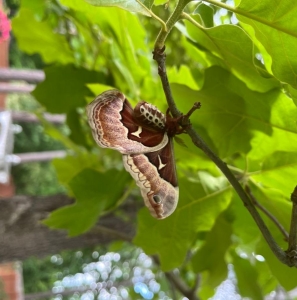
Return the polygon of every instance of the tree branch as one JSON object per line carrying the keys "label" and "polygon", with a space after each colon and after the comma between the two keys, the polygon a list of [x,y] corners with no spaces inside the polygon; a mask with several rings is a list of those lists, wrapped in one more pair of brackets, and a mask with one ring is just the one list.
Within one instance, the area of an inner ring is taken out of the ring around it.
{"label": "tree branch", "polygon": [[182,280],[180,276],[178,276],[172,271],[168,272],[165,272],[165,275],[168,280],[174,285],[179,292],[190,300],[199,300],[199,299],[196,295],[196,289],[194,290],[189,288],[187,284]]}
{"label": "tree branch", "polygon": [[[196,295],[197,290],[199,285],[199,280],[196,280],[196,281],[193,288],[192,289],[183,281],[181,277],[175,274],[173,270],[168,272],[164,272],[165,275],[170,284],[176,288],[179,292],[190,300],[199,300],[199,299]],[[160,261],[158,257],[159,256],[153,255],[151,256],[156,265],[160,266]]]}
{"label": "tree branch", "polygon": [[297,185],[291,195],[291,200],[293,204],[291,218],[291,222],[289,238],[289,243],[287,251],[288,255],[293,262],[297,260]]}
{"label": "tree branch", "polygon": [[[297,266],[297,259],[290,259],[286,252],[281,249],[274,239],[259,213],[256,209],[251,200],[233,174],[228,167],[208,146],[198,134],[192,127],[193,126],[189,126],[185,129],[191,138],[193,143],[205,153],[217,166],[222,172],[228,180],[233,187],[247,209],[252,216],[263,235],[270,248],[278,259],[283,263],[289,266]],[[161,79],[162,84],[169,108],[173,116],[177,118],[182,116],[181,112],[177,108],[174,101],[168,79],[166,69],[165,59],[166,59],[165,52],[164,54],[165,47],[159,51],[155,49],[153,53],[153,57],[156,61],[158,65],[158,72]]]}
{"label": "tree branch", "polygon": [[278,227],[280,231],[283,235],[285,239],[285,241],[288,241],[289,239],[289,235],[287,231],[285,229],[280,223],[275,216],[271,214],[268,210],[259,203],[251,191],[249,187],[249,186],[245,185],[245,190],[249,196],[255,206],[257,207]]}
{"label": "tree branch", "polygon": [[135,233],[134,221],[136,217],[137,208],[135,208],[135,201],[128,201],[120,207],[123,215],[127,216],[126,221],[117,214],[110,213],[105,216],[101,217],[97,225],[87,233],[73,238],[68,237],[66,231],[58,230],[52,230],[40,223],[51,212],[65,205],[73,204],[73,200],[64,195],[56,195],[54,196],[39,197],[17,196],[7,199],[0,199],[0,262],[19,260],[23,260],[31,256],[41,257],[47,255],[54,254],[64,249],[79,249],[100,244],[107,244],[117,239],[127,240],[131,240]]}

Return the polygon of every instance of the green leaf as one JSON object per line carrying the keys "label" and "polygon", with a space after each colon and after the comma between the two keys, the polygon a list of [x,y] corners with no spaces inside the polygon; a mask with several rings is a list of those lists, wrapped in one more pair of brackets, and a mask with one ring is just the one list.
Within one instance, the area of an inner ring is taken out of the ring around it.
{"label": "green leaf", "polygon": [[296,152],[276,152],[266,158],[263,163],[262,170],[251,176],[251,178],[255,180],[263,186],[271,188],[280,191],[289,199],[290,195],[297,183],[296,175],[297,165],[297,157]]}
{"label": "green leaf", "polygon": [[[268,70],[271,69],[275,77],[279,80],[290,84],[295,88],[297,88],[297,57],[292,49],[297,49],[297,22],[296,18],[297,10],[297,3],[294,1],[278,1],[276,5],[271,5],[270,1],[242,0],[238,8],[244,11],[247,15],[236,14],[237,17],[245,28],[246,28],[245,24],[252,26],[254,33],[251,34],[251,38],[257,46],[261,43],[261,52],[264,48],[264,60]],[[272,58],[265,60],[266,56],[267,57],[266,53]],[[252,15],[252,19],[248,17]]]}
{"label": "green leaf", "polygon": [[21,5],[22,8],[26,8],[34,12],[35,13],[37,13],[42,16],[47,7],[47,3],[43,1],[38,1],[26,0],[22,0]]}
{"label": "green leaf", "polygon": [[[276,189],[263,188],[260,183],[257,187],[252,186],[253,194],[259,203],[271,213],[284,228],[288,232],[290,227],[290,223],[292,206],[291,202],[289,202],[287,196],[287,200],[282,193],[281,193]],[[274,233],[278,233],[278,229],[274,223],[267,217],[266,223],[270,226],[270,230]],[[277,242],[281,245],[286,246],[285,242],[283,237]]]}
{"label": "green leaf", "polygon": [[31,54],[39,53],[42,57],[45,63],[49,63],[58,62],[65,64],[74,62],[74,57],[64,36],[54,33],[52,28],[46,21],[40,22],[36,21],[33,12],[25,8],[20,10],[18,16],[14,18],[12,22],[13,32],[18,42],[19,47],[26,53]]}
{"label": "green leaf", "polygon": [[102,170],[102,162],[96,154],[87,152],[85,151],[81,151],[73,155],[69,155],[62,159],[57,159],[53,160],[53,164],[56,170],[59,181],[64,185],[68,185],[72,178],[81,172],[86,168],[90,168],[95,169],[99,171]]}
{"label": "green leaf", "polygon": [[211,230],[207,235],[206,240],[204,244],[195,254],[192,259],[192,263],[193,269],[196,273],[200,273],[204,271],[208,271],[207,283],[213,287],[213,288],[219,285],[226,278],[228,273],[227,266],[225,259],[226,253],[231,244],[231,240],[232,228],[231,224],[224,220],[222,214],[217,220],[214,226]]}
{"label": "green leaf", "polygon": [[[267,264],[270,270],[273,275],[278,281],[278,282],[284,289],[288,291],[293,289],[296,288],[297,269],[295,268],[291,268],[284,264],[279,261],[270,249],[264,239],[261,239],[261,241],[258,245],[256,253],[261,255],[264,257]],[[281,241],[282,237],[281,234],[279,232],[277,239]]]}
{"label": "green leaf", "polygon": [[[279,84],[275,79],[262,77],[258,71],[254,63],[254,57],[253,44],[248,36],[240,27],[232,25],[222,25],[207,29],[196,28],[193,24],[187,22],[187,28],[190,35],[197,43],[221,58],[225,63],[226,67],[241,80],[252,90],[260,92],[266,92],[274,88],[279,86]],[[263,70],[260,65],[258,67],[262,74]]]}
{"label": "green leaf", "polygon": [[203,3],[199,3],[193,14],[199,14],[201,17],[203,21],[203,25],[206,27],[213,27],[214,24],[213,23],[214,11],[212,7]]}
{"label": "green leaf", "polygon": [[86,106],[85,97],[93,95],[86,86],[87,83],[104,82],[104,77],[101,73],[87,70],[83,68],[77,68],[72,65],[67,65],[65,66],[52,66],[45,69],[46,80],[39,84],[38,85],[32,94],[40,103],[46,107],[47,111],[54,113],[66,113],[78,107],[82,107]]}
{"label": "green leaf", "polygon": [[261,300],[263,299],[263,295],[260,287],[258,283],[258,273],[256,268],[251,264],[249,260],[241,258],[234,253],[233,252],[232,258],[233,260],[233,264],[236,275],[237,281],[237,285],[241,296],[246,297],[248,297],[254,300]]}
{"label": "green leaf", "polygon": [[98,172],[92,169],[84,169],[73,178],[72,178],[69,184],[75,197],[76,201],[74,204],[61,208],[53,212],[43,223],[51,228],[58,229],[67,229],[69,236],[75,236],[84,233],[94,226],[98,218],[105,208],[109,207],[116,203],[123,193],[124,188],[128,177],[125,171],[120,172],[117,170],[110,170],[104,173]]}
{"label": "green leaf", "polygon": [[[135,0],[84,0],[87,2],[95,6],[113,6],[121,8],[128,11],[133,12],[140,13],[145,15],[150,16],[149,12],[140,4]],[[140,2],[144,4],[143,5],[148,7],[150,9],[153,3],[153,1],[149,0],[140,0]]]}
{"label": "green leaf", "polygon": [[[95,83],[97,84],[88,84],[87,86],[92,93],[97,96],[98,95],[106,91],[111,89],[115,89],[115,87],[108,86],[108,85],[101,84]],[[92,97],[92,101],[94,100]]]}
{"label": "green leaf", "polygon": [[275,89],[266,93],[259,93],[249,90],[243,83],[226,71],[217,67],[211,67],[205,71],[205,82],[203,88],[199,91],[194,91],[183,85],[176,84],[172,84],[172,89],[174,97],[180,110],[187,112],[191,105],[198,100],[202,103],[202,108],[191,117],[191,123],[199,129],[201,126],[205,131],[198,131],[206,141],[211,141],[222,158],[239,152],[248,153],[251,158],[256,158],[261,159],[275,151],[297,151],[297,132],[296,121],[297,109],[293,102],[285,95],[280,91]]}
{"label": "green leaf", "polygon": [[283,86],[285,87],[287,94],[288,92],[289,98],[290,96],[293,100],[296,106],[297,106],[297,89],[292,88],[290,85],[285,86],[285,85]]}
{"label": "green leaf", "polygon": [[155,0],[154,3],[155,1],[155,5],[162,5],[168,3],[168,0]]}
{"label": "green leaf", "polygon": [[61,0],[62,4],[74,9],[82,12],[92,24],[97,24],[105,37],[100,44],[100,55],[103,48],[105,50],[100,57],[103,62],[103,68],[107,68],[111,71],[114,81],[110,83],[128,95],[140,100],[140,87],[142,86],[144,78],[151,78],[152,58],[151,51],[148,47],[146,40],[147,34],[141,22],[138,17],[126,11],[111,7],[107,8],[103,7],[94,7],[81,0]]}
{"label": "green leaf", "polygon": [[78,146],[65,134],[65,129],[64,127],[62,131],[61,128],[60,128],[49,122],[48,122],[40,112],[36,112],[36,114],[41,122],[43,127],[44,127],[44,133],[45,133],[54,139],[64,144],[65,148],[71,149],[72,151],[79,152],[80,150]]}
{"label": "green leaf", "polygon": [[183,84],[194,90],[197,90],[203,86],[200,86],[198,87],[197,83],[194,79],[189,68],[187,66],[183,65],[178,69],[174,66],[175,67],[168,68],[168,77],[170,82],[172,83],[176,83]]}
{"label": "green leaf", "polygon": [[[87,135],[85,128],[83,128],[81,121],[81,114],[79,114],[75,109],[73,110],[68,111],[67,116],[67,121],[66,121],[68,126],[71,131],[71,133],[69,137],[73,142],[84,147],[89,148],[89,145],[86,137]],[[86,130],[90,131],[89,126]]]}
{"label": "green leaf", "polygon": [[[207,170],[215,176],[220,176],[220,172],[217,170],[216,166],[202,151],[198,150],[196,146],[192,142],[188,135],[183,135],[182,140],[186,146],[180,145],[177,141],[174,146],[175,159],[178,164],[179,172],[183,170],[186,177],[193,176],[188,173],[204,170]],[[176,137],[173,139],[176,140]]]}
{"label": "green leaf", "polygon": [[267,295],[272,292],[276,290],[278,286],[278,283],[275,277],[272,275],[266,262],[263,262],[261,258],[260,261],[257,255],[256,260],[253,258],[254,267],[256,270],[258,274],[257,281],[258,285],[261,287],[262,293],[262,294]]}
{"label": "green leaf", "polygon": [[163,220],[157,220],[152,218],[149,214],[147,208],[141,210],[138,219],[138,230],[134,242],[138,246],[142,247],[147,254],[157,254],[160,256],[161,266],[164,271],[170,270],[181,265],[186,255],[188,248],[192,244],[195,239],[197,232],[202,231],[209,231],[213,226],[218,215],[227,208],[230,202],[231,190],[225,187],[225,183],[219,178],[215,178],[211,181],[204,181],[202,178],[203,183],[191,182],[184,178],[180,179],[180,199],[176,211],[170,217]]}
{"label": "green leaf", "polygon": [[261,235],[260,231],[256,224],[255,224],[254,220],[244,205],[242,201],[236,193],[232,200],[231,207],[233,211],[234,218],[233,225],[233,232],[239,242],[241,248],[246,250],[246,252],[250,253],[254,251],[255,245],[258,241]]}

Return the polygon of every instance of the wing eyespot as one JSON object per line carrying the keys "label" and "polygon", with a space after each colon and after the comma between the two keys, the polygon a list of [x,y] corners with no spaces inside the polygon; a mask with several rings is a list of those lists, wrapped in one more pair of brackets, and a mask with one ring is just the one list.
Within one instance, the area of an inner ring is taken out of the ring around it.
{"label": "wing eyespot", "polygon": [[161,204],[162,201],[159,195],[153,195],[153,197],[152,197],[155,203],[157,204]]}

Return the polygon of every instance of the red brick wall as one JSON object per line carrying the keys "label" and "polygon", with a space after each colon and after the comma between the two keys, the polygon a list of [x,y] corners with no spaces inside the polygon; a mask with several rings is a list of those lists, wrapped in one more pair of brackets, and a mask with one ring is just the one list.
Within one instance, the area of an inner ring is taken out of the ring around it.
{"label": "red brick wall", "polygon": [[[0,287],[0,299],[3,300],[23,300],[23,290],[22,275],[21,264],[19,263],[8,263],[6,264],[1,264],[0,267],[0,280],[2,281]],[[1,298],[6,296],[6,298]],[[3,287],[4,291],[2,289]]]}

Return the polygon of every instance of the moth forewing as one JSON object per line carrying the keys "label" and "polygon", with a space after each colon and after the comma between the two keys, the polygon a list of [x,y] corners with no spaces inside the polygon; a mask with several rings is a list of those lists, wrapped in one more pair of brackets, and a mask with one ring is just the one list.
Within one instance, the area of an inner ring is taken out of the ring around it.
{"label": "moth forewing", "polygon": [[124,95],[120,92],[116,90],[111,90],[101,94],[92,102],[87,107],[87,111],[88,119],[94,139],[98,145],[104,148],[109,148],[117,150],[123,154],[144,153],[158,150],[165,146],[168,141],[168,137],[166,133],[153,131],[152,132],[145,128],[142,129],[140,125],[136,123],[133,118],[133,109]]}

